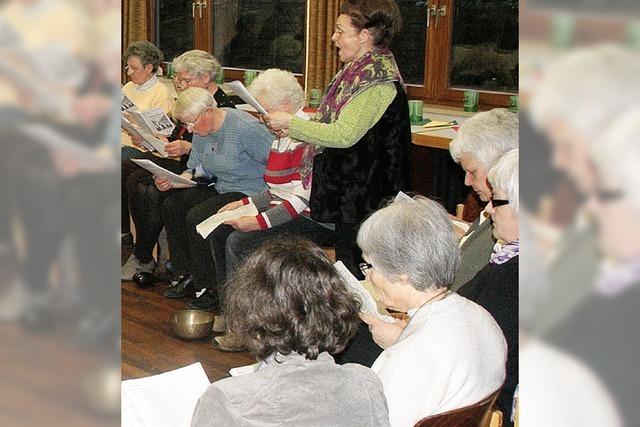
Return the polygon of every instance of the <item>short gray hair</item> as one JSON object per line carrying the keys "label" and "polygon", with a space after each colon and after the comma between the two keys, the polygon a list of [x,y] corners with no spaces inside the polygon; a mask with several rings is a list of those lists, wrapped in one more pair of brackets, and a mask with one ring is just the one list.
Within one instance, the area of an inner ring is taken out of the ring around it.
{"label": "short gray hair", "polygon": [[174,118],[186,122],[185,118],[199,115],[209,108],[215,108],[217,104],[213,96],[204,88],[189,87],[179,95],[173,107],[172,115]]}
{"label": "short gray hair", "polygon": [[601,45],[573,51],[545,69],[541,82],[534,90],[530,105],[532,120],[537,127],[543,128],[549,125],[551,120],[559,120],[569,124],[572,131],[579,132],[587,143],[592,144],[597,140],[597,136],[611,120],[637,105],[640,94],[640,85],[637,80],[640,75],[640,55],[626,48],[614,45]]}
{"label": "short gray hair", "polygon": [[211,81],[214,81],[216,74],[221,67],[220,64],[214,56],[209,53],[202,50],[190,50],[173,59],[173,65],[175,72],[180,72],[184,71],[196,75],[209,75]]}
{"label": "short gray hair", "polygon": [[638,189],[640,185],[640,171],[638,167],[640,160],[640,107],[628,112],[611,124],[591,149],[592,158],[600,175],[611,176],[621,185],[620,189],[635,208],[636,212],[640,213],[640,195]]}
{"label": "short gray hair", "polygon": [[364,254],[368,256],[372,265],[389,279],[394,280],[403,274],[408,275],[409,281],[417,290],[422,291],[431,288],[449,287],[453,281],[459,265],[460,252],[451,222],[445,209],[437,203],[422,196],[414,196],[412,200],[403,200],[395,201],[375,212],[363,222],[359,230],[357,241]]}
{"label": "short gray hair", "polygon": [[489,171],[488,176],[488,180],[494,189],[498,189],[505,193],[509,201],[509,205],[516,214],[519,210],[519,150],[515,149],[510,151],[500,158],[496,163]]}
{"label": "short gray hair", "polygon": [[499,158],[508,151],[519,147],[519,115],[502,108],[497,108],[492,110],[479,113],[463,122],[456,136],[449,146],[450,154],[457,164],[464,155],[469,155],[475,159],[488,170],[495,162]]}
{"label": "short gray hair", "polygon": [[135,41],[128,46],[123,56],[123,60],[125,64],[131,56],[135,56],[139,58],[143,66],[151,64],[155,72],[164,58],[162,52],[153,44],[145,40],[143,41]]}
{"label": "short gray hair", "polygon": [[286,100],[290,102],[294,111],[297,112],[304,104],[304,92],[302,88],[295,77],[291,72],[275,68],[269,69],[258,75],[253,81],[248,90],[254,97],[259,97],[264,98],[269,105],[264,107],[268,108],[277,105]]}

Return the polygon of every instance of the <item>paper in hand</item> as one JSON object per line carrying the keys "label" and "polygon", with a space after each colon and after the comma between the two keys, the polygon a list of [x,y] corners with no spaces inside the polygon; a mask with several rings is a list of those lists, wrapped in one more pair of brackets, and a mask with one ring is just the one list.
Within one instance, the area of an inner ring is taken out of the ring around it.
{"label": "paper in hand", "polygon": [[260,114],[267,115],[268,113],[264,107],[252,96],[241,82],[236,80],[225,84],[232,89],[237,95],[247,103],[254,107]]}
{"label": "paper in hand", "polygon": [[361,301],[361,312],[368,314],[386,322],[396,322],[393,317],[384,315],[378,312],[377,306],[376,302],[372,296],[351,273],[341,261],[337,261],[334,265],[334,267],[345,283],[350,291]]}
{"label": "paper in hand", "polygon": [[258,215],[257,209],[253,203],[249,203],[233,210],[217,213],[200,223],[196,226],[196,230],[205,240],[211,232],[220,225],[227,220],[239,218],[243,216],[254,216]]}
{"label": "paper in hand", "polygon": [[191,187],[198,185],[193,181],[183,177],[165,169],[158,165],[147,159],[131,159],[131,161],[137,164],[148,171],[153,175],[158,178],[164,178],[169,180],[175,184],[185,184]]}

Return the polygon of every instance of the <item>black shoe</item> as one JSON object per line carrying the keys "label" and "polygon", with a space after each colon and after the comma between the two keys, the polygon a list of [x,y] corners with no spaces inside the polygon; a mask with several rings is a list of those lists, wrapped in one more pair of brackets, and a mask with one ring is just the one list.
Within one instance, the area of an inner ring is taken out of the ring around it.
{"label": "black shoe", "polygon": [[144,288],[153,286],[157,282],[157,278],[153,273],[141,271],[133,275],[132,281],[140,287]]}
{"label": "black shoe", "polygon": [[189,293],[193,294],[194,290],[193,285],[193,280],[191,275],[180,275],[177,280],[172,281],[169,287],[164,291],[164,296],[168,298],[181,298],[185,297]]}
{"label": "black shoe", "polygon": [[131,233],[124,233],[126,234],[121,234],[121,246],[127,247],[131,247],[134,245],[134,241],[133,236]]}
{"label": "black shoe", "polygon": [[191,309],[209,311],[219,311],[220,307],[218,295],[216,291],[210,289],[206,289],[202,295],[188,303],[187,302],[187,307]]}

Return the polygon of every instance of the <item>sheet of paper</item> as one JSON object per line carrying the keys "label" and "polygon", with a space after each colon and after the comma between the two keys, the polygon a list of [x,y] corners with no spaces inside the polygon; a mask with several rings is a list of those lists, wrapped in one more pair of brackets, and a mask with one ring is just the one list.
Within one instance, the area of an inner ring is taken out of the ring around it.
{"label": "sheet of paper", "polygon": [[196,230],[205,240],[211,232],[225,221],[242,217],[243,216],[255,216],[259,214],[253,202],[233,210],[215,214],[197,225]]}
{"label": "sheet of paper", "polygon": [[150,160],[146,159],[130,159],[137,164],[151,173],[156,177],[169,179],[172,183],[179,184],[185,184],[191,187],[195,186],[197,184],[193,181],[185,178],[159,166]]}
{"label": "sheet of paper", "polygon": [[361,311],[365,313],[378,318],[381,320],[388,322],[395,322],[394,317],[383,315],[378,312],[376,302],[369,292],[363,287],[357,279],[344,265],[341,261],[337,261],[334,265],[334,267],[343,280],[347,285],[347,286],[357,297],[361,302]]}
{"label": "sheet of paper", "polygon": [[148,110],[143,112],[134,110],[128,110],[127,113],[135,120],[137,125],[141,128],[146,128],[151,133],[158,133],[167,136],[171,135],[175,126],[174,125],[169,117],[159,108]]}
{"label": "sheet of paper", "polygon": [[228,373],[232,376],[239,376],[257,372],[260,368],[263,362],[259,362],[249,365],[239,366],[241,367],[231,368]]}
{"label": "sheet of paper", "polygon": [[241,82],[236,80],[225,84],[232,89],[237,95],[247,103],[254,107],[258,112],[265,115],[268,114],[265,108],[252,96]]}
{"label": "sheet of paper", "polygon": [[470,224],[467,223],[463,221],[460,221],[452,219],[451,218],[451,222],[456,226],[462,229],[466,233],[470,227]]}
{"label": "sheet of paper", "polygon": [[127,406],[123,413],[127,418],[122,417],[122,427],[137,427],[141,425],[132,423],[142,421],[142,426],[155,427],[188,427],[191,422],[196,404],[210,384],[209,380],[200,362],[188,366],[164,373],[144,378],[122,381],[122,400]]}

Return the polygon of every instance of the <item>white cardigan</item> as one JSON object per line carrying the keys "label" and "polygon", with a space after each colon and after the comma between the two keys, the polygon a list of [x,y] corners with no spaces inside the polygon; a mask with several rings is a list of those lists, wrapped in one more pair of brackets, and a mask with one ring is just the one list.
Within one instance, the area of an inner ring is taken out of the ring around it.
{"label": "white cardigan", "polygon": [[413,316],[395,344],[381,353],[372,366],[382,382],[389,409],[391,425],[395,427],[413,426],[421,418],[459,408],[476,403],[499,388],[505,379],[505,366],[507,350],[506,342],[501,330],[491,315],[479,305],[457,294],[450,294],[445,299],[431,303],[417,310],[410,310],[408,315]]}

